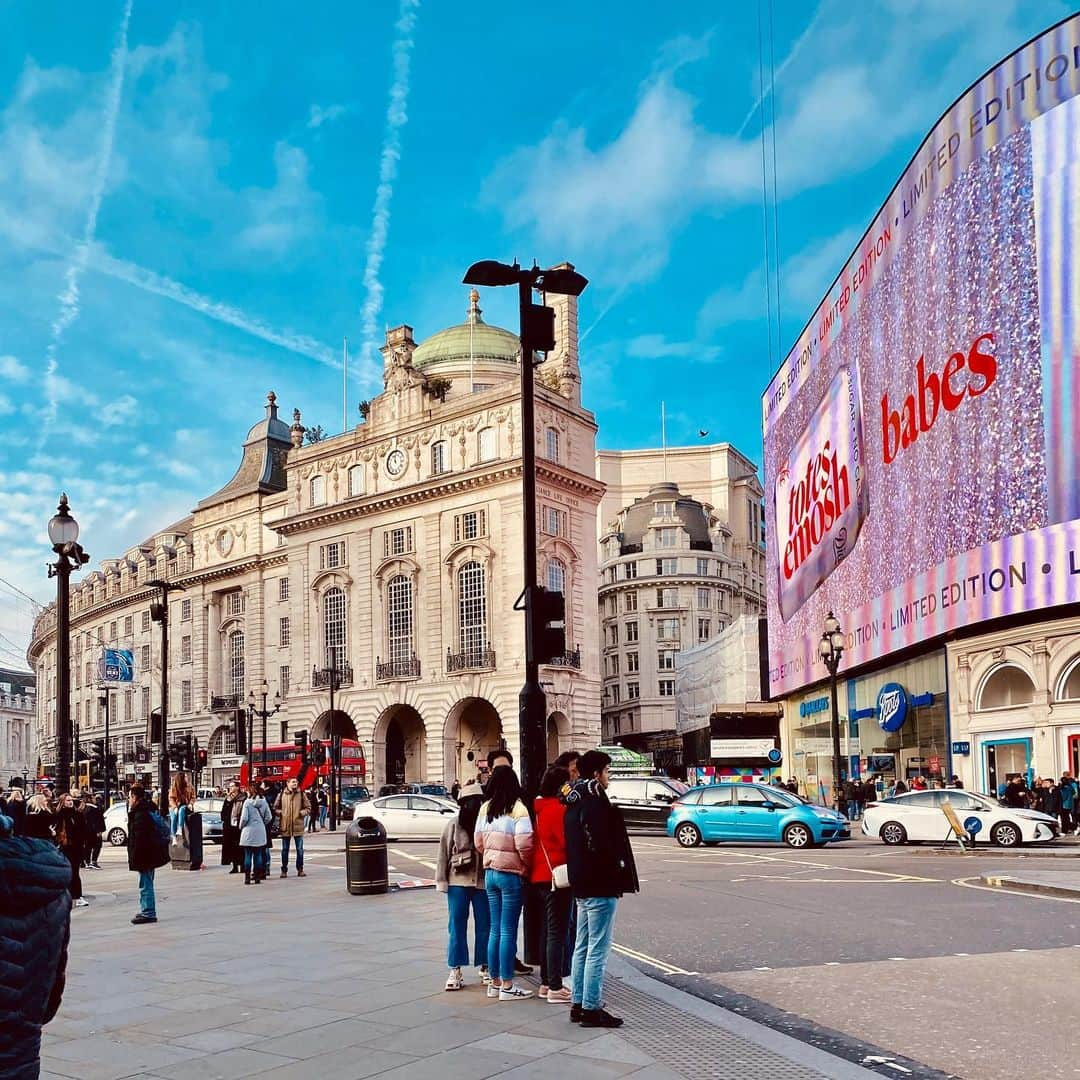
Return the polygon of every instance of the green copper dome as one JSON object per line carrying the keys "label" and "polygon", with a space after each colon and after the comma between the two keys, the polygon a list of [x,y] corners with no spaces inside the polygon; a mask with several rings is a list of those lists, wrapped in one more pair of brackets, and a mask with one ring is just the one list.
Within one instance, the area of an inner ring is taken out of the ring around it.
{"label": "green copper dome", "polygon": [[421,368],[446,362],[493,361],[517,365],[520,349],[519,339],[515,334],[483,322],[478,304],[480,295],[472,289],[466,322],[433,334],[418,345],[411,359],[414,367]]}

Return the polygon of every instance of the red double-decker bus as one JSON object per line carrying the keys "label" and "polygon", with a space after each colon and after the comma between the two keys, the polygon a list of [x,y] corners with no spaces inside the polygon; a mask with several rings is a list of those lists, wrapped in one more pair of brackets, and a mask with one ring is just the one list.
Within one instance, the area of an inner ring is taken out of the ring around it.
{"label": "red double-decker bus", "polygon": [[[301,789],[306,790],[316,783],[316,777],[328,782],[330,772],[329,759],[329,744],[326,745],[326,762],[319,766],[302,762],[300,749],[292,743],[266,746],[265,753],[261,747],[254,747],[249,759],[254,761],[254,776],[257,783],[264,780],[274,785],[282,785],[290,778],[298,778]],[[366,777],[366,761],[362,745],[356,740],[342,739],[339,786],[344,797],[345,789],[364,785]],[[250,780],[249,760],[245,760],[241,766],[239,783],[246,788]]]}

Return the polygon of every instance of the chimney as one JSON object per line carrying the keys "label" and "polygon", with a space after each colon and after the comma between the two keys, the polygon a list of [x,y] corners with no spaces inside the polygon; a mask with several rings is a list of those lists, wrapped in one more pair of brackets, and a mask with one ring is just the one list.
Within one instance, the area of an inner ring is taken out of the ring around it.
{"label": "chimney", "polygon": [[[555,348],[538,370],[558,385],[560,393],[575,405],[580,405],[580,373],[578,357],[578,298],[560,294],[545,294],[544,303],[555,311]],[[572,263],[564,262],[557,265],[555,269],[575,269]]]}

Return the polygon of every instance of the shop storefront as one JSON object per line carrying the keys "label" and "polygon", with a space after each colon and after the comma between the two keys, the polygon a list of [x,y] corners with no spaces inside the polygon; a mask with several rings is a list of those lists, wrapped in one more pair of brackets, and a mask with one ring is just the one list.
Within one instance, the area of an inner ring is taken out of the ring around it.
{"label": "shop storefront", "polygon": [[[951,774],[946,685],[945,654],[942,650],[867,675],[838,681],[838,698],[842,767],[846,776],[874,777],[883,792],[902,779],[909,787],[913,782],[942,787]],[[833,784],[833,754],[831,704],[827,684],[785,700],[783,748],[789,768],[787,775],[795,777],[803,794],[816,801],[829,802]]]}
{"label": "shop storefront", "polygon": [[241,766],[244,760],[243,755],[222,755],[215,757],[211,757],[208,762],[214,787],[224,788],[233,780],[239,778]]}

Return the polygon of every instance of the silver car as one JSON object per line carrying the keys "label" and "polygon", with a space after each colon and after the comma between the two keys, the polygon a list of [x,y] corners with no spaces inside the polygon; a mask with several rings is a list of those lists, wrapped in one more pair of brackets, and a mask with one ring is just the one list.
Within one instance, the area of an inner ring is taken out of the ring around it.
{"label": "silver car", "polygon": [[441,838],[447,821],[460,810],[457,803],[447,798],[414,794],[396,794],[357,803],[354,808],[353,821],[363,817],[374,818],[382,823],[389,839],[421,839],[436,840]]}

